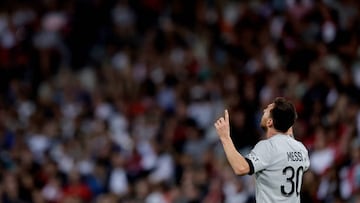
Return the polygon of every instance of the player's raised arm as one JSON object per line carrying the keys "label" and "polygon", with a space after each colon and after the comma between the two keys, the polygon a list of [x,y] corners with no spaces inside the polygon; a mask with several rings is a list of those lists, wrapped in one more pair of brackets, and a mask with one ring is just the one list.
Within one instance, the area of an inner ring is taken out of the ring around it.
{"label": "player's raised arm", "polygon": [[245,158],[237,151],[231,139],[230,134],[229,114],[227,110],[225,110],[225,114],[224,117],[220,117],[215,123],[214,125],[216,129],[218,135],[222,144],[227,158],[232,168],[237,175],[244,175],[249,173],[250,169],[249,165]]}

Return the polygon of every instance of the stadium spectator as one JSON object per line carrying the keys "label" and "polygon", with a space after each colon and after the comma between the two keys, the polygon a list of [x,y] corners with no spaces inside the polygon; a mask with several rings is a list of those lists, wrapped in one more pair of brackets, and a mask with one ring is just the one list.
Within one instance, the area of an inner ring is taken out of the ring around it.
{"label": "stadium spectator", "polygon": [[0,7],[0,201],[7,202],[189,202],[254,202],[254,192],[246,187],[253,183],[250,177],[237,178],[227,173],[229,167],[212,125],[226,106],[231,114],[231,128],[237,150],[246,153],[263,135],[258,125],[264,105],[277,96],[283,96],[293,101],[300,116],[294,128],[295,136],[307,146],[313,164],[304,177],[302,202],[359,202],[358,153],[360,134],[360,2],[355,0],[257,0],[251,1],[171,0],[88,0],[2,0]]}

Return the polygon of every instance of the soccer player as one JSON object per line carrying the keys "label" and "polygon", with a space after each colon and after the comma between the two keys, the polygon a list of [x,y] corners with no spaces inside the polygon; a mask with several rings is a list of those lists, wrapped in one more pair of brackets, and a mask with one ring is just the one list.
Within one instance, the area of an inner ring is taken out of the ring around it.
{"label": "soccer player", "polygon": [[260,125],[265,131],[266,139],[259,141],[247,156],[242,156],[235,148],[230,136],[229,115],[227,110],[225,110],[225,115],[217,120],[214,125],[222,144],[227,158],[232,168],[237,175],[255,174],[256,182],[256,202],[261,203],[300,203],[300,193],[303,173],[308,169],[310,164],[307,150],[302,143],[295,140],[292,134],[292,127],[297,117],[297,114],[293,104],[284,98],[280,97],[276,99],[264,109]]}

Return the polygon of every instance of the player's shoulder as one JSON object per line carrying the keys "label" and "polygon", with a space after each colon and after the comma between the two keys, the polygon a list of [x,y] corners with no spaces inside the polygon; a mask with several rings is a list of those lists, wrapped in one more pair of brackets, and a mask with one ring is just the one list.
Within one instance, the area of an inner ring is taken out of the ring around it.
{"label": "player's shoulder", "polygon": [[294,147],[302,150],[307,151],[306,147],[303,144],[303,143],[297,140],[292,136],[280,134],[278,134],[268,139],[264,140],[264,144],[274,148],[277,149],[280,147],[283,148],[287,146],[294,148]]}
{"label": "player's shoulder", "polygon": [[255,148],[265,150],[270,151],[274,149],[276,149],[276,141],[275,143],[273,139],[263,139],[265,140],[260,140],[255,146]]}
{"label": "player's shoulder", "polygon": [[295,141],[301,149],[307,152],[308,152],[307,148],[305,146],[301,141],[295,140]]}
{"label": "player's shoulder", "polygon": [[305,148],[304,144],[300,141],[298,140],[293,136],[288,135],[287,138],[288,136],[289,141],[293,144],[299,145],[300,146],[304,148]]}
{"label": "player's shoulder", "polygon": [[289,139],[291,144],[294,145],[295,145],[302,150],[306,152],[308,151],[304,144],[300,141],[295,139],[294,137],[289,137],[292,139]]}

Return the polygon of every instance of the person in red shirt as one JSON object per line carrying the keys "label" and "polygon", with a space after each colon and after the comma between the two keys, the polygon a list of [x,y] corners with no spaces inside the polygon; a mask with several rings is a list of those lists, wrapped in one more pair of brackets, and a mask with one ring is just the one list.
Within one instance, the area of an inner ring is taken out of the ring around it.
{"label": "person in red shirt", "polygon": [[88,201],[91,200],[92,196],[92,194],[89,187],[81,181],[80,174],[75,170],[71,170],[73,171],[69,172],[67,185],[63,188],[63,198],[65,199],[68,197],[74,197],[72,196],[78,197],[84,201]]}

